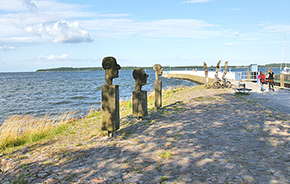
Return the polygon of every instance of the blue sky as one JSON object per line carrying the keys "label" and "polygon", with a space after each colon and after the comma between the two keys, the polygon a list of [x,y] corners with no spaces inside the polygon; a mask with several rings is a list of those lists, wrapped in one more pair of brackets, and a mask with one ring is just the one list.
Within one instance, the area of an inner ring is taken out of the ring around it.
{"label": "blue sky", "polygon": [[68,67],[100,67],[102,58],[113,55],[121,66],[152,66],[157,63],[166,66],[177,66],[202,65],[204,61],[209,65],[215,65],[221,56],[222,64],[228,60],[230,65],[240,65],[276,63],[281,63],[285,33],[290,37],[290,0],[284,0],[141,0],[10,0],[0,0],[0,72],[34,71],[41,68]]}

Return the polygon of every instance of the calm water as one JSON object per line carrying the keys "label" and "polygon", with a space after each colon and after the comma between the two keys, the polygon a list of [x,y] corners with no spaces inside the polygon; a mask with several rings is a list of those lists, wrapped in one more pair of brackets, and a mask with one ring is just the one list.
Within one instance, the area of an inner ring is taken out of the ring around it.
{"label": "calm water", "polygon": [[[55,114],[69,110],[78,111],[78,115],[85,115],[92,106],[99,109],[101,102],[101,87],[105,82],[104,78],[105,72],[103,71],[92,71],[88,72],[45,72],[13,73],[0,73],[0,124],[8,117],[16,114],[21,115],[27,114],[39,116],[43,116],[47,113]],[[113,84],[120,85],[120,99],[125,100],[129,100],[133,91],[135,90],[135,82],[132,76],[132,71],[119,71],[119,78],[113,79]],[[160,78],[162,81],[164,90],[168,86],[177,86],[181,85],[192,86],[196,85],[195,83],[188,81],[173,79]],[[153,70],[147,70],[146,72],[149,76],[147,82],[148,84],[142,87],[142,90],[151,91],[154,89],[155,74]]]}

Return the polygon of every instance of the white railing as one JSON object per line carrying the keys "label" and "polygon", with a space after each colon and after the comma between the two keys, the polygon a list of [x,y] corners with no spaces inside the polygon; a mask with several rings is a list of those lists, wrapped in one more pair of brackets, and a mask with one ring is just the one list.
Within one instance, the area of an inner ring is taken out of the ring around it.
{"label": "white railing", "polygon": [[[228,80],[238,80],[236,81],[243,80],[255,81],[258,80],[253,78],[256,78],[249,73],[243,72],[227,72],[226,76],[224,77]],[[187,74],[192,75],[205,77],[205,72],[203,71],[193,71],[187,70],[183,71],[179,70],[181,71],[175,70],[177,71],[163,71],[163,74]],[[215,77],[216,72],[214,71],[209,71],[208,73],[208,77],[214,79]],[[223,75],[223,72],[218,72],[218,78],[220,78],[221,79]]]}

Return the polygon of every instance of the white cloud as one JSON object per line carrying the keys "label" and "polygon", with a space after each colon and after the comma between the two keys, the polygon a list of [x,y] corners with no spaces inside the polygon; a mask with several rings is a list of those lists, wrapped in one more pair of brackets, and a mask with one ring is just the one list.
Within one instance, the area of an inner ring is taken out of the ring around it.
{"label": "white cloud", "polygon": [[0,10],[5,11],[20,11],[24,8],[23,7],[20,1],[18,0],[0,0]]}
{"label": "white cloud", "polygon": [[[44,39],[39,37],[11,37],[7,38],[0,38],[0,43],[3,42],[1,43],[18,44],[23,44],[38,43],[43,43],[44,41]],[[45,41],[48,42],[52,39],[48,40]]]}
{"label": "white cloud", "polygon": [[239,8],[231,8],[233,9],[229,9],[229,11],[238,11],[242,9]]}
{"label": "white cloud", "polygon": [[121,37],[136,36],[160,38],[170,37],[171,38],[192,38],[203,39],[211,37],[219,36],[225,34],[225,31],[220,29],[218,26],[211,24],[204,22],[206,21],[191,19],[170,19],[150,21],[135,21],[128,19],[94,19],[96,20],[83,21],[83,25],[89,29],[93,33],[94,37],[104,38],[105,37]]}
{"label": "white cloud", "polygon": [[[54,32],[46,32],[47,26],[53,30],[53,23],[61,22],[58,20],[75,20],[78,18],[83,18],[96,17],[97,15],[96,13],[84,11],[85,5],[75,4],[63,3],[51,0],[46,0],[44,1],[40,0],[36,1],[30,0],[0,0],[0,10],[4,11],[0,15],[0,27],[1,33],[0,44],[4,45],[19,42],[23,43],[48,42],[55,41],[53,42],[73,43],[77,43],[85,41],[92,41],[92,38],[89,36],[87,31],[80,27],[80,23],[76,23],[72,21],[66,23],[68,24],[67,32],[63,30],[63,34],[69,34],[67,35],[61,35],[61,33],[54,29]],[[121,15],[116,15],[116,17],[123,16]],[[74,32],[72,29],[74,26]],[[110,16],[115,16],[113,15],[107,15]]]}
{"label": "white cloud", "polygon": [[263,30],[264,31],[274,33],[286,33],[290,34],[290,24],[283,24],[269,25],[269,23],[267,23],[259,25],[264,27]]}
{"label": "white cloud", "polygon": [[226,43],[225,46],[233,46],[235,44],[231,43]]}
{"label": "white cloud", "polygon": [[[58,43],[73,43],[90,42],[94,40],[91,38],[115,38],[136,36],[160,38],[170,37],[181,38],[194,38],[201,39],[219,36],[226,35],[227,30],[222,30],[219,26],[211,24],[201,20],[189,19],[170,19],[150,21],[139,21],[123,18],[130,14],[103,14],[103,15],[91,12],[85,12],[83,5],[63,3],[49,0],[45,1],[19,0],[11,0],[11,2],[21,4],[22,1],[27,3],[26,7],[37,8],[38,13],[37,15],[18,10],[12,13],[0,15],[0,29],[2,33],[0,40],[0,43],[5,44],[18,43],[16,42],[25,43],[53,42]],[[206,2],[211,0],[198,0],[194,1],[187,1],[192,3],[196,2]],[[7,4],[3,9],[7,10],[11,10],[11,6]],[[70,20],[76,20],[81,19],[78,21],[67,21]]]}
{"label": "white cloud", "polygon": [[239,36],[239,31],[231,33],[231,35],[235,36]]}
{"label": "white cloud", "polygon": [[37,36],[41,37],[42,35],[45,31],[45,26],[42,25],[42,23],[32,26],[29,26],[23,29],[25,30],[25,31],[33,36]]}
{"label": "white cloud", "polygon": [[37,5],[36,7],[35,3],[31,2],[31,0],[22,0],[22,1],[27,8],[28,8],[31,13],[36,13],[37,15]]}
{"label": "white cloud", "polygon": [[191,3],[205,3],[213,0],[191,0],[189,1],[182,2],[182,4]]}
{"label": "white cloud", "polygon": [[[38,58],[38,60],[48,60],[52,61],[59,60],[66,60],[70,59],[68,55],[69,54],[63,54],[59,56],[55,55],[44,56],[40,55]],[[32,59],[31,57],[30,59]]]}
{"label": "white cloud", "polygon": [[222,34],[222,30],[221,32],[218,27],[212,24],[209,24],[205,22],[200,20],[188,19],[168,19],[166,20],[159,20],[146,23],[139,27],[142,29],[144,36],[153,37],[170,37],[189,38],[193,38],[202,39],[217,36]]}
{"label": "white cloud", "polygon": [[57,43],[74,43],[87,42],[91,42],[93,41],[91,37],[89,36],[88,32],[83,29],[82,28],[79,23],[79,22],[75,21],[70,23],[70,22],[62,20],[61,20],[51,25],[44,26],[43,24],[38,24],[33,26],[29,26],[24,29],[25,31],[33,36],[37,36],[41,37],[44,36],[48,36],[52,37],[54,42]]}
{"label": "white cloud", "polygon": [[0,46],[0,50],[6,51],[13,50],[18,50],[19,48],[11,46],[6,46],[5,44],[4,46]]}
{"label": "white cloud", "polygon": [[67,54],[56,55],[52,54],[47,56],[40,55],[37,57],[33,57],[27,58],[24,60],[29,61],[49,61],[53,62],[62,61],[68,61],[83,62],[87,60],[83,59],[71,57]]}

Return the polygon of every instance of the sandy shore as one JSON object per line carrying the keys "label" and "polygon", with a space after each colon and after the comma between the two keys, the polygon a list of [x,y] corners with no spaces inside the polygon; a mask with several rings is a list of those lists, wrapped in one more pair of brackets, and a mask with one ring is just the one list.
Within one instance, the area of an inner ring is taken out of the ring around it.
{"label": "sandy shore", "polygon": [[234,94],[233,89],[205,89],[201,87],[177,90],[164,100],[163,107],[159,110],[150,110],[148,117],[143,120],[138,120],[129,115],[121,120],[121,128],[113,138],[101,137],[93,137],[89,131],[95,126],[80,126],[77,132],[69,135],[65,135],[21,148],[0,156],[1,165],[0,183],[4,183],[25,181],[29,183],[163,183],[290,183],[290,116],[278,110],[272,109],[247,96]]}

